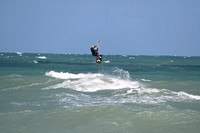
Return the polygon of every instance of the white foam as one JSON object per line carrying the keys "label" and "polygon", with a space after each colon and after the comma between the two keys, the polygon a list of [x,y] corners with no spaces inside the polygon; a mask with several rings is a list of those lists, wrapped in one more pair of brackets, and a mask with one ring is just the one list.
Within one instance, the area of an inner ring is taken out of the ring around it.
{"label": "white foam", "polygon": [[152,80],[146,79],[139,79],[142,81],[150,82]]}
{"label": "white foam", "polygon": [[200,100],[200,96],[196,95],[189,94],[185,92],[181,92],[183,91],[179,92],[178,91],[177,95],[183,97],[187,97],[191,99]]}
{"label": "white foam", "polygon": [[37,64],[39,62],[35,60],[33,62]]}
{"label": "white foam", "polygon": [[140,88],[130,89],[125,92],[127,93],[119,94],[114,95],[117,97],[122,97],[122,100],[121,98],[120,103],[129,103],[146,104],[159,104],[164,103],[168,101],[181,102],[193,100],[200,100],[200,96],[196,95],[189,94],[185,92],[177,92],[165,89],[149,88],[142,87]]}
{"label": "white foam", "polygon": [[113,70],[113,74],[117,75],[118,76],[123,78],[124,79],[130,79],[130,75],[129,72],[122,69],[117,68]]}
{"label": "white foam", "polygon": [[108,60],[106,61],[103,62],[105,63],[110,63],[110,61]]}
{"label": "white foam", "polygon": [[[126,97],[121,100],[123,104],[124,103],[129,103],[146,104],[162,104],[168,102],[166,101],[181,102],[187,102],[191,100],[200,100],[199,97],[200,96],[196,96],[186,93],[184,93],[184,96],[182,96],[176,92],[174,92],[169,90],[167,91],[171,93],[169,94],[162,89],[161,90],[157,89],[152,90],[150,87],[149,89],[139,90],[131,90],[127,91],[127,95],[125,95]],[[143,91],[145,92],[142,92]]]}
{"label": "white foam", "polygon": [[65,79],[65,81],[64,82],[42,89],[49,89],[66,88],[70,88],[78,91],[89,92],[93,92],[101,90],[114,90],[132,88],[136,88],[140,86],[140,83],[136,81],[133,81],[125,79],[121,79],[120,77],[116,76],[106,75],[98,73],[93,73],[95,74],[90,73],[84,74],[83,73],[75,74],[70,73],[66,72],[67,73],[51,71],[46,73],[46,76],[48,76],[60,79]]}
{"label": "white foam", "polygon": [[135,59],[135,57],[129,57],[130,61],[132,59]]}
{"label": "white foam", "polygon": [[147,93],[148,94],[155,94],[161,92],[159,89],[153,88],[145,88],[138,90],[138,93],[141,94]]}
{"label": "white foam", "polygon": [[46,59],[48,57],[42,56],[37,56],[36,58],[42,59]]}
{"label": "white foam", "polygon": [[16,52],[16,54],[19,54],[17,55],[22,56],[22,52]]}
{"label": "white foam", "polygon": [[46,72],[46,74],[44,75],[48,76],[60,79],[75,79],[84,78],[88,78],[88,79],[102,76],[102,74],[89,74],[91,73],[85,74],[81,73],[77,74],[67,73],[69,72],[63,73],[65,72],[61,72],[49,71],[51,72]]}

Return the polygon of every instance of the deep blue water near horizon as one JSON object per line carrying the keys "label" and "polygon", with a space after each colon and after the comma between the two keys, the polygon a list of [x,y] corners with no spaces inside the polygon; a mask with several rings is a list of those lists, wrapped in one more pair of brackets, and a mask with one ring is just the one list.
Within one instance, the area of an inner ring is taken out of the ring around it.
{"label": "deep blue water near horizon", "polygon": [[200,57],[176,56],[144,56],[122,55],[103,55],[103,61],[100,65],[95,63],[95,57],[88,55],[62,54],[9,53],[0,53],[0,132],[6,133],[15,132],[33,132],[64,133],[68,132],[83,133],[100,133],[104,132],[125,133],[167,133],[171,132],[176,133],[189,133],[187,132],[198,133],[200,130]]}

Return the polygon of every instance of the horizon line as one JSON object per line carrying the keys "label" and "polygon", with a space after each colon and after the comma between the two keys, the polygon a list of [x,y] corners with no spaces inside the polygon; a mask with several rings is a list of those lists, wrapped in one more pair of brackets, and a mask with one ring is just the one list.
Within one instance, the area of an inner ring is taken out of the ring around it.
{"label": "horizon line", "polygon": [[[123,57],[128,56],[166,56],[181,57],[200,57],[200,55],[196,56],[198,55],[152,55],[138,54],[133,55],[135,54],[103,54],[101,55],[110,56],[125,56]],[[80,53],[82,54],[78,53],[80,54],[74,53],[63,53],[49,52],[18,52],[20,51],[16,52],[4,52],[0,51],[1,54],[6,53],[14,53],[18,54],[16,53],[27,54],[59,54],[63,55],[61,54],[66,55],[90,55],[92,54],[84,53]]]}

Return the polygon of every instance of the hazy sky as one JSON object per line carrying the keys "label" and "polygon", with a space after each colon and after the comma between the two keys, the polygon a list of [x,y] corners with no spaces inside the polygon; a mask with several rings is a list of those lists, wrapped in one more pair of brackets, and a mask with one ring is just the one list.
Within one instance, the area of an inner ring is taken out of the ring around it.
{"label": "hazy sky", "polygon": [[143,55],[173,55],[196,56],[200,56],[200,0],[0,0],[0,52],[23,52],[46,53],[63,53],[86,54],[90,54],[90,46],[95,44],[99,38],[104,26],[105,21],[113,1],[114,2],[110,16],[106,24],[102,39],[102,44],[100,47],[99,52],[103,54]]}

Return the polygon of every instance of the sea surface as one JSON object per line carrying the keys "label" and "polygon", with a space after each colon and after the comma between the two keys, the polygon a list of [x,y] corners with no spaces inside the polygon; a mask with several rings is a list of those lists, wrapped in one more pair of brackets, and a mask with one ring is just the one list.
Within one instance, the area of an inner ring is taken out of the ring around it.
{"label": "sea surface", "polygon": [[200,57],[176,56],[140,56],[118,55],[103,55],[103,60],[101,64],[95,64],[96,58],[90,55],[60,54],[37,54],[16,52],[18,53],[0,53],[0,132],[3,133],[200,133]]}

